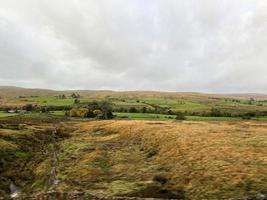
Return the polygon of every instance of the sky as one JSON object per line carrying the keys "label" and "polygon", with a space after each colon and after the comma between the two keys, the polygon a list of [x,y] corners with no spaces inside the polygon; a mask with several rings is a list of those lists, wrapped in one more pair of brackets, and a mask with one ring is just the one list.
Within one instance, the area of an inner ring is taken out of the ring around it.
{"label": "sky", "polygon": [[0,85],[9,85],[33,88],[66,89],[150,90],[225,93],[267,93],[267,1],[261,0],[85,0],[0,0]]}

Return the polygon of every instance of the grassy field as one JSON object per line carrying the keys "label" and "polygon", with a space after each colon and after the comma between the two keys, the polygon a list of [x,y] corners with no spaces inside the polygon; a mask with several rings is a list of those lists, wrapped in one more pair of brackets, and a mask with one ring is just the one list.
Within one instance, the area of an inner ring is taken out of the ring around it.
{"label": "grassy field", "polygon": [[[234,97],[193,93],[128,92],[94,91],[79,91],[82,97],[78,99],[83,105],[75,104],[75,106],[84,106],[88,102],[106,100],[111,102],[113,110],[122,111],[113,113],[117,118],[110,120],[99,120],[66,117],[64,111],[55,110],[47,113],[40,113],[41,109],[23,114],[0,112],[0,197],[9,194],[9,184],[11,177],[20,188],[24,194],[34,194],[48,191],[51,187],[51,177],[58,180],[58,184],[52,187],[57,191],[70,191],[77,190],[96,195],[112,196],[172,198],[193,200],[204,199],[210,200],[240,197],[262,193],[267,193],[267,116],[255,117],[250,120],[243,120],[237,117],[213,117],[191,116],[193,112],[210,112],[213,107],[223,112],[229,112],[236,114],[251,112],[267,111],[267,104],[266,97],[252,100],[250,96],[240,97]],[[29,96],[19,96],[19,89],[16,89],[17,96],[11,96],[0,98],[0,107],[10,106],[19,108],[29,104],[46,106],[74,106],[74,99],[70,97],[71,91],[65,93],[67,98],[61,100],[58,96],[64,92],[30,90]],[[186,120],[180,121],[175,120],[175,115],[147,113],[132,113],[128,111],[133,107],[141,112],[145,108],[152,111],[159,109],[187,112]],[[55,167],[57,174],[50,175]],[[34,96],[35,92],[39,92],[40,96]],[[9,90],[4,94],[13,94]],[[57,163],[53,161],[55,154]]]}
{"label": "grassy field", "polygon": [[[221,199],[251,195],[261,192],[267,192],[267,125],[257,122],[221,122],[211,123],[207,122],[181,123],[150,121],[100,121],[96,122],[84,122],[76,125],[77,131],[73,132],[74,137],[64,141],[62,145],[64,150],[60,153],[60,171],[59,176],[61,180],[58,186],[60,190],[68,190],[73,187],[77,187],[94,194],[123,196],[156,197],[166,197],[190,199]],[[164,195],[159,191],[165,190]]]}
{"label": "grassy field", "polygon": [[[94,121],[70,120],[62,117],[62,112],[56,112],[52,114],[33,113],[21,116],[15,116],[11,118],[0,118],[0,154],[4,165],[0,165],[0,196],[9,193],[8,184],[8,178],[12,177],[16,184],[21,187],[22,192],[29,194],[39,193],[48,190],[52,166],[51,156],[56,150],[58,162],[56,166],[57,172],[56,177],[59,181],[54,190],[59,191],[73,191],[73,189],[97,195],[114,196],[173,198],[196,200],[201,199],[222,199],[252,195],[259,193],[266,193],[267,183],[267,124],[260,121],[224,121],[211,121],[188,121],[178,122],[174,120],[161,120],[168,116],[159,116],[159,120],[150,120],[157,115],[145,115],[149,120],[101,120]],[[131,113],[132,117],[145,117],[139,115]],[[52,133],[57,126],[56,138]]]}
{"label": "grassy field", "polygon": [[[150,113],[129,113],[115,112],[112,114],[116,117],[124,119],[127,118],[127,119],[146,120],[157,120],[161,121],[168,120],[175,120],[175,115],[158,114]],[[243,119],[236,117],[212,117],[192,116],[186,116],[185,122],[186,121],[240,121]],[[32,112],[21,115],[23,116],[35,118],[44,118],[53,116],[60,117],[65,117],[65,111],[51,111],[47,113]],[[3,111],[0,111],[0,118],[10,117],[20,115],[16,113],[7,113]],[[267,121],[267,117],[256,117],[258,118],[254,118],[251,120],[264,121],[262,122]]]}
{"label": "grassy field", "polygon": [[64,99],[59,99],[58,97],[54,96],[40,96],[36,97],[26,97],[21,99],[26,100],[30,102],[36,102],[36,104],[44,106],[68,106],[73,104],[74,103],[74,99],[70,98]]}
{"label": "grassy field", "polygon": [[[125,109],[128,110],[132,107],[141,110],[145,107],[147,109],[153,110],[157,107],[163,108],[174,111],[191,112],[210,112],[212,108],[216,108],[224,112],[235,114],[250,112],[258,112],[267,110],[267,96],[251,98],[252,96],[235,97],[212,94],[190,93],[179,93],[157,92],[123,92],[101,91],[75,91],[81,95],[80,102],[85,103],[96,101],[107,100],[111,102],[116,110],[117,111]],[[0,106],[22,106],[26,104],[35,104],[43,106],[72,106],[74,103],[74,99],[70,97],[72,91],[66,91],[65,94],[67,98],[61,100],[58,96],[63,94],[63,91],[58,92],[54,91],[52,96],[50,90],[49,95],[35,96],[29,96],[25,95],[21,97],[17,96],[11,96],[0,98]],[[19,94],[17,90],[15,94]]]}
{"label": "grassy field", "polygon": [[186,120],[197,121],[234,121],[241,120],[241,118],[233,117],[210,117],[194,116],[186,116]]}
{"label": "grassy field", "polygon": [[259,120],[266,121],[267,121],[267,116],[263,117],[259,117]]}
{"label": "grassy field", "polygon": [[[121,118],[136,119],[141,120],[145,119],[156,120],[171,120],[175,119],[176,116],[174,115],[156,114],[152,113],[128,113],[114,112],[113,114],[118,117]],[[243,118],[235,117],[212,117],[194,116],[186,116],[186,121],[241,121],[242,119]],[[267,121],[267,117],[259,117],[257,118],[252,118],[251,120]]]}
{"label": "grassy field", "polygon": [[17,113],[9,113],[1,111],[0,112],[0,118],[3,118],[17,115]]}
{"label": "grassy field", "polygon": [[174,119],[175,117],[175,115],[156,114],[150,113],[126,113],[114,112],[113,114],[118,117],[128,117],[130,119],[161,119],[159,120]]}
{"label": "grassy field", "polygon": [[65,116],[65,111],[50,111],[49,113],[56,116]]}

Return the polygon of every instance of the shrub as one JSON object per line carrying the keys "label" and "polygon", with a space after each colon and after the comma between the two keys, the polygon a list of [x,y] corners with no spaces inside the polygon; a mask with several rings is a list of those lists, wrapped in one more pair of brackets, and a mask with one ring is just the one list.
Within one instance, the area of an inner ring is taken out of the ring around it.
{"label": "shrub", "polygon": [[219,109],[213,108],[212,107],[210,114],[210,116],[215,117],[222,117],[223,115]]}
{"label": "shrub", "polygon": [[93,101],[95,102],[92,102],[87,106],[89,110],[94,110],[92,111],[99,110],[102,112],[102,116],[99,116],[99,118],[105,119],[109,119],[113,118],[112,109],[112,105],[109,101],[105,101],[99,102]]}
{"label": "shrub", "polygon": [[142,113],[146,113],[147,112],[147,108],[145,107],[142,108]]}
{"label": "shrub", "polygon": [[153,181],[158,182],[162,184],[163,184],[167,183],[168,179],[165,177],[161,175],[157,175],[153,177]]}
{"label": "shrub", "polygon": [[82,118],[87,117],[88,111],[88,109],[86,108],[72,108],[68,113],[69,116],[72,117],[84,117]]}
{"label": "shrub", "polygon": [[176,118],[174,119],[179,120],[185,120],[186,119],[184,113],[180,112],[177,112],[176,114]]}
{"label": "shrub", "polygon": [[75,97],[74,104],[76,104],[80,103],[80,100],[76,98]]}
{"label": "shrub", "polygon": [[25,105],[25,110],[28,111],[32,111],[33,109],[33,105],[32,104],[29,104]]}
{"label": "shrub", "polygon": [[137,109],[134,107],[130,107],[129,112],[132,113],[137,113]]}

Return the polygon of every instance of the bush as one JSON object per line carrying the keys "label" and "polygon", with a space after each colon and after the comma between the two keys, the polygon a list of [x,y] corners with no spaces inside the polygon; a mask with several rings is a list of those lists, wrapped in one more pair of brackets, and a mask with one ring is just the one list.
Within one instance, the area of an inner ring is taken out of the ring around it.
{"label": "bush", "polygon": [[242,119],[247,120],[249,120],[254,117],[257,117],[257,113],[253,112],[247,112],[249,113],[245,113],[242,117]]}
{"label": "bush", "polygon": [[129,112],[132,113],[137,113],[137,109],[134,107],[130,107]]}
{"label": "bush", "polygon": [[176,118],[174,119],[179,120],[185,120],[186,118],[185,119],[185,114],[181,112],[177,112],[176,114]]}
{"label": "bush", "polygon": [[157,182],[161,184],[166,184],[168,180],[165,176],[159,175],[157,175],[153,177],[153,181]]}
{"label": "bush", "polygon": [[146,113],[147,112],[147,108],[145,107],[142,108],[142,113]]}
{"label": "bush", "polygon": [[213,108],[212,107],[210,114],[211,117],[222,117],[223,115],[219,109]]}
{"label": "bush", "polygon": [[91,103],[87,106],[89,110],[93,110],[94,111],[98,110],[102,113],[101,116],[99,114],[98,118],[105,119],[109,119],[113,118],[112,109],[112,104],[110,102],[106,101],[98,102],[95,101]]}
{"label": "bush", "polygon": [[33,109],[33,105],[32,104],[29,104],[25,105],[25,110],[28,111],[32,111]]}
{"label": "bush", "polygon": [[68,113],[67,111],[67,115],[71,117],[83,117],[81,118],[87,117],[88,113],[88,109],[86,108],[72,108]]}
{"label": "bush", "polygon": [[75,97],[74,104],[76,104],[80,103],[80,100],[76,98]]}

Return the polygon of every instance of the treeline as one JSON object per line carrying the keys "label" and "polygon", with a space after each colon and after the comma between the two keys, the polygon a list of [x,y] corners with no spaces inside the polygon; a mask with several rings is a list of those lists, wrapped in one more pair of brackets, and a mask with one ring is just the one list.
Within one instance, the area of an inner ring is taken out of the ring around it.
{"label": "treeline", "polygon": [[134,107],[126,108],[120,107],[121,108],[116,108],[115,107],[114,112],[136,113],[147,113],[160,114],[177,115],[181,115],[182,112],[184,116],[193,116],[212,117],[240,117],[246,119],[248,119],[263,116],[267,116],[267,111],[252,111],[244,112],[246,111],[240,112],[231,112],[216,108],[211,108],[210,110],[204,111],[186,111],[180,112],[182,111],[177,111],[165,108],[162,107],[157,109],[153,109],[145,107],[139,108]]}
{"label": "treeline", "polygon": [[244,112],[246,111],[240,112],[229,112],[221,110],[217,108],[213,108],[209,111],[195,112],[191,112],[190,115],[193,116],[213,117],[240,117],[245,119],[258,117],[263,116],[267,116],[267,111],[250,111]]}
{"label": "treeline", "polygon": [[0,107],[0,111],[4,111],[9,112],[9,111],[18,112],[24,111],[33,112],[41,112],[58,111],[63,111],[70,110],[71,108],[71,106],[42,106],[34,104],[27,104],[23,106],[2,106]]}

